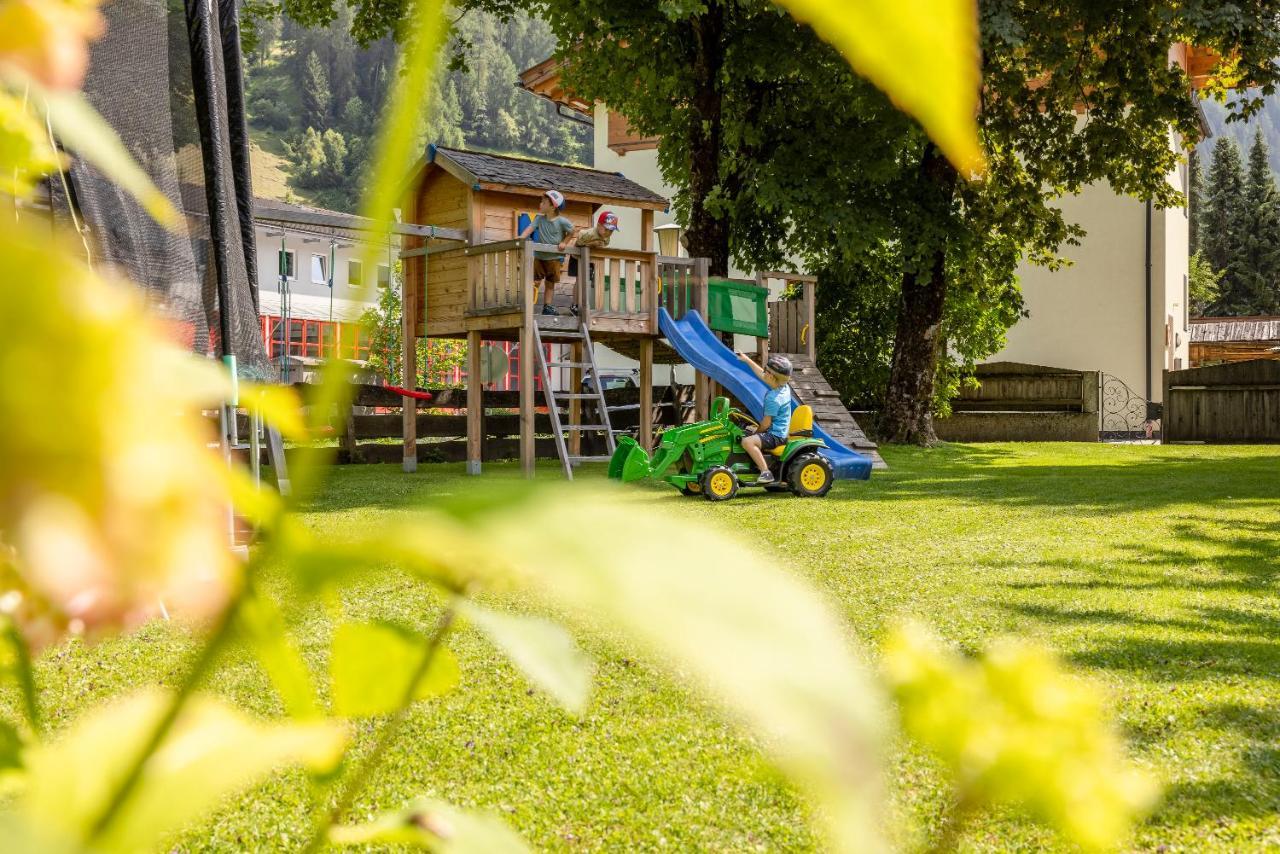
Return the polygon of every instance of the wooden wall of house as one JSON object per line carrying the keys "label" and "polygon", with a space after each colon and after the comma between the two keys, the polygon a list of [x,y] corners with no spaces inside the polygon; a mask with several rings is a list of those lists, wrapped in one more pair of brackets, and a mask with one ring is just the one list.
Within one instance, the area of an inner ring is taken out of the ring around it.
{"label": "wooden wall of house", "polygon": [[[473,203],[477,223],[483,231],[483,242],[492,242],[512,239],[517,236],[517,225],[520,213],[528,213],[531,219],[538,213],[539,196],[487,190],[474,192]],[[594,207],[586,202],[567,201],[563,214],[578,228],[586,228],[590,223]]]}
{"label": "wooden wall of house", "polygon": [[[466,264],[461,249],[429,256],[426,300],[418,299],[415,304],[418,336],[426,336],[426,312],[430,312],[433,324],[443,323],[461,330],[463,312],[465,307]],[[470,228],[469,209],[471,190],[462,182],[437,167],[429,165],[417,189],[413,214],[416,223],[464,229]],[[417,271],[416,283],[421,281],[421,258],[414,258],[412,267],[406,264],[406,276]]]}

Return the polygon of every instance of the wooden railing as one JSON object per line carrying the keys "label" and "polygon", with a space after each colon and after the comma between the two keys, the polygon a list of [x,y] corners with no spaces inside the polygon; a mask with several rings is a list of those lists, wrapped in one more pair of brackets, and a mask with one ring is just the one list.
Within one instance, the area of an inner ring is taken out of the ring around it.
{"label": "wooden railing", "polygon": [[675,319],[680,320],[689,310],[697,310],[706,320],[707,310],[707,292],[708,260],[701,258],[686,258],[659,256],[657,260],[660,287],[659,304]]}
{"label": "wooden railing", "polygon": [[[653,252],[608,248],[594,249],[582,248],[577,250],[579,254],[578,302],[592,317],[642,321],[645,328],[635,331],[656,333],[658,297],[657,255]],[[590,271],[588,276],[581,275],[584,269]]]}
{"label": "wooden railing", "polygon": [[763,285],[770,280],[781,279],[789,290],[799,288],[801,298],[769,302],[769,327],[770,333],[769,350],[776,352],[802,354],[816,360],[815,329],[816,312],[815,299],[816,277],[777,271],[757,272],[756,281]]}
{"label": "wooden railing", "polygon": [[465,247],[464,252],[467,258],[467,310],[470,315],[519,311],[531,297],[532,281],[532,244],[525,240],[518,239]]}

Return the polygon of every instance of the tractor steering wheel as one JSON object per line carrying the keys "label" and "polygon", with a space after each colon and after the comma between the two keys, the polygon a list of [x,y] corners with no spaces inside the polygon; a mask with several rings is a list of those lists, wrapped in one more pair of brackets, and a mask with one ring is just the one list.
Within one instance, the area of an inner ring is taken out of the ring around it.
{"label": "tractor steering wheel", "polygon": [[740,424],[745,427],[758,428],[758,423],[748,415],[733,408],[729,414],[730,419]]}

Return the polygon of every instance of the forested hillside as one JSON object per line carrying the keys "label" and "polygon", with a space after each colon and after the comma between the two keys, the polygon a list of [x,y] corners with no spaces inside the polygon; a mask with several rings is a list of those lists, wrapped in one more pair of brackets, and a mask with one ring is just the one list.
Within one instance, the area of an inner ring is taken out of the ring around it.
{"label": "forested hillside", "polygon": [[1213,100],[1201,101],[1213,137],[1202,141],[1196,149],[1204,160],[1211,158],[1216,138],[1226,137],[1233,141],[1240,150],[1246,150],[1252,145],[1256,130],[1260,129],[1269,152],[1268,163],[1272,171],[1280,174],[1280,99],[1270,96],[1262,110],[1248,122],[1227,122],[1227,108]]}
{"label": "forested hillside", "polygon": [[[339,210],[355,209],[379,112],[396,70],[398,51],[394,41],[385,38],[362,50],[350,36],[351,10],[345,4],[330,27],[310,30],[284,18],[259,22],[247,59],[247,104],[255,151],[255,183],[259,194],[289,194],[300,200]],[[554,38],[541,20],[521,17],[505,23],[474,11],[457,23],[456,36],[466,58],[466,68],[443,72],[432,95],[433,111],[422,133],[422,149],[430,142],[566,162],[589,163],[591,155],[590,128],[558,116],[553,105],[516,87],[518,72],[549,56],[555,48]]]}

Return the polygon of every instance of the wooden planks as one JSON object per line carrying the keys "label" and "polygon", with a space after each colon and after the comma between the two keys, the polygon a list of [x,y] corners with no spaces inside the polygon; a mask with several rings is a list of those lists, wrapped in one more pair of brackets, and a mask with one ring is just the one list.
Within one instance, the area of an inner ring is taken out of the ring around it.
{"label": "wooden planks", "polygon": [[1176,371],[1166,371],[1164,375],[1164,406],[1161,427],[1164,442],[1244,443],[1280,443],[1280,362],[1272,358]]}

